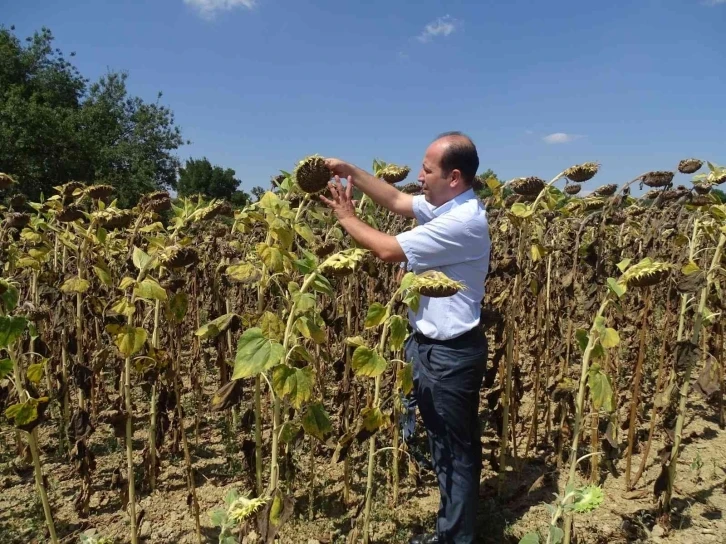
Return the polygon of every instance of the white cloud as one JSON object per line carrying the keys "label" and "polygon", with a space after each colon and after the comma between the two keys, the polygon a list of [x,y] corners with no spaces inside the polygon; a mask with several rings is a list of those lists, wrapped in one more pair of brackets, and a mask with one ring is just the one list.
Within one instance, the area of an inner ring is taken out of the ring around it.
{"label": "white cloud", "polygon": [[582,137],[581,135],[570,134],[564,133],[553,133],[543,137],[543,141],[549,144],[559,144],[568,143],[573,141]]}
{"label": "white cloud", "polygon": [[257,4],[257,0],[184,0],[184,3],[193,7],[197,10],[200,16],[206,19],[213,19],[219,12],[230,11],[237,8],[244,8],[250,10],[254,8]]}
{"label": "white cloud", "polygon": [[702,3],[705,5],[710,6],[714,6],[724,4],[726,4],[726,0],[704,0]]}
{"label": "white cloud", "polygon": [[423,31],[417,38],[420,42],[425,43],[430,41],[434,38],[440,36],[448,36],[457,30],[460,25],[459,21],[447,15],[443,17],[440,17],[434,21],[426,25]]}

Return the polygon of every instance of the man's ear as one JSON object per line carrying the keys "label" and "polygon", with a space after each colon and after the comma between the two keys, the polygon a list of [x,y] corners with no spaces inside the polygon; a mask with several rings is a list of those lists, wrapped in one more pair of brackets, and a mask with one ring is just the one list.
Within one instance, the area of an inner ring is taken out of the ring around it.
{"label": "man's ear", "polygon": [[450,187],[452,188],[456,188],[460,186],[463,182],[463,181],[460,170],[456,169],[453,169],[451,173],[451,179],[449,183]]}

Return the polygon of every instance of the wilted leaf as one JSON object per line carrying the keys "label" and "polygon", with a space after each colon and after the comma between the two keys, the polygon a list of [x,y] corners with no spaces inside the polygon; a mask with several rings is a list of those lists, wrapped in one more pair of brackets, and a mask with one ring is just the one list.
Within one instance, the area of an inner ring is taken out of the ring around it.
{"label": "wilted leaf", "polygon": [[266,310],[262,315],[258,323],[259,326],[264,336],[273,340],[281,341],[283,338],[285,330],[285,323],[274,313]]}
{"label": "wilted leaf", "polygon": [[241,399],[243,390],[243,385],[241,380],[233,380],[221,387],[213,396],[210,404],[212,411],[224,411],[238,404]]}
{"label": "wilted leaf", "polygon": [[177,323],[182,322],[188,310],[188,298],[187,293],[179,292],[176,293],[169,299],[168,306],[167,318]]}
{"label": "wilted leaf", "polygon": [[615,347],[619,344],[620,340],[618,333],[615,329],[609,327],[604,329],[604,331],[601,335],[600,340],[601,343],[604,348],[609,349]]}
{"label": "wilted leaf", "polygon": [[589,370],[588,380],[593,406],[598,410],[603,409],[609,413],[613,412],[616,406],[615,397],[611,381],[607,375],[603,372],[598,364],[593,364]]}
{"label": "wilted leaf", "polygon": [[259,256],[262,261],[269,270],[275,273],[284,271],[284,264],[283,255],[280,249],[270,246],[264,242],[257,244],[256,249]]}
{"label": "wilted leaf", "polygon": [[32,383],[37,384],[41,381],[44,373],[44,363],[37,363],[29,365],[27,372],[27,377]]}
{"label": "wilted leaf", "polygon": [[365,326],[367,330],[373,327],[376,327],[385,321],[386,317],[388,317],[388,308],[379,302],[374,302],[368,309],[368,315],[366,315]]}
{"label": "wilted leaf", "polygon": [[295,325],[298,331],[306,338],[311,339],[318,344],[323,344],[326,340],[326,336],[325,332],[319,323],[317,323],[315,319],[309,316],[301,316],[296,320]]}
{"label": "wilted leaf", "polygon": [[363,428],[371,433],[374,433],[381,428],[384,427],[388,424],[388,419],[378,407],[372,407],[364,408],[361,412],[361,421]]}
{"label": "wilted leaf", "polygon": [[111,276],[108,270],[99,266],[93,266],[93,269],[96,275],[102,283],[108,287],[113,287],[113,281]]}
{"label": "wilted leaf", "polygon": [[228,266],[226,270],[226,275],[232,280],[239,283],[246,284],[252,283],[259,280],[261,276],[260,271],[253,265],[249,263],[242,263]]}
{"label": "wilted leaf", "polygon": [[128,317],[132,316],[135,312],[135,306],[128,301],[126,297],[121,297],[110,309],[110,311],[116,314],[121,315]]}
{"label": "wilted leaf", "polygon": [[307,407],[302,419],[302,424],[304,429],[307,434],[313,436],[319,440],[324,441],[326,436],[332,432],[332,426],[328,415],[323,406],[319,401]]}
{"label": "wilted leaf", "polygon": [[407,328],[407,321],[399,315],[395,315],[390,318],[389,329],[389,341],[391,350],[395,351],[401,349],[403,346],[408,333]]}
{"label": "wilted leaf", "polygon": [[397,374],[397,387],[400,388],[404,395],[408,395],[412,391],[413,387],[413,365],[409,363],[402,366],[399,370]]}
{"label": "wilted leaf", "polygon": [[283,364],[278,366],[273,369],[273,378],[272,383],[276,394],[280,396],[287,396],[295,409],[301,409],[302,405],[310,399],[312,393],[313,381],[313,374],[312,369],[308,367],[300,369],[287,366]]}
{"label": "wilted leaf", "polygon": [[511,208],[511,213],[517,217],[526,218],[530,217],[534,213],[531,207],[523,203],[514,203]]}
{"label": "wilted leaf", "polygon": [[618,269],[622,272],[624,272],[628,267],[632,260],[633,259],[627,258],[620,261],[617,265]]}
{"label": "wilted leaf", "polygon": [[358,346],[353,354],[352,361],[352,367],[356,375],[362,376],[373,377],[379,376],[385,371],[387,364],[386,360],[374,350],[364,346]]}
{"label": "wilted leaf", "polygon": [[67,294],[75,293],[79,293],[83,294],[90,288],[90,284],[88,280],[76,277],[66,280],[59,290]]}
{"label": "wilted leaf", "polygon": [[355,347],[362,346],[366,346],[366,343],[364,339],[360,336],[357,336],[353,337],[348,337],[345,341],[347,346]]}
{"label": "wilted leaf", "polygon": [[694,262],[692,261],[688,261],[690,262],[683,266],[681,270],[682,274],[687,276],[695,273],[700,271],[701,270],[699,266]]}
{"label": "wilted leaf", "polygon": [[146,253],[138,247],[134,247],[133,252],[132,259],[134,264],[139,271],[145,271],[152,264],[153,258]]}
{"label": "wilted leaf", "polygon": [[116,336],[115,344],[116,344],[122,354],[127,357],[130,357],[139,351],[143,346],[147,339],[147,332],[142,328],[128,326],[120,327],[119,332]]}
{"label": "wilted leaf", "polygon": [[315,237],[313,233],[311,228],[306,224],[302,223],[296,223],[294,228],[298,235],[300,235],[307,243],[311,245],[315,243]]}
{"label": "wilted leaf", "polygon": [[245,331],[239,339],[238,343],[233,376],[232,379],[238,379],[255,376],[279,363],[284,355],[284,350],[282,345],[278,342],[265,337],[260,328],[252,328]]}
{"label": "wilted leaf", "polygon": [[134,289],[134,293],[136,297],[144,299],[164,301],[167,300],[167,294],[163,287],[155,280],[151,278],[146,278],[139,282]]}
{"label": "wilted leaf", "polygon": [[212,338],[227,330],[235,317],[238,317],[233,313],[227,313],[207,323],[198,329],[195,333],[195,335],[203,339]]}

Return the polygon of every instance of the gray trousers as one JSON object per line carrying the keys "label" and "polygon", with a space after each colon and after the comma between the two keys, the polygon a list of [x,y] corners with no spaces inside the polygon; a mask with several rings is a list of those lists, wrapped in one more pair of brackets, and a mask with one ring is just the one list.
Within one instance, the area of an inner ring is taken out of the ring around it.
{"label": "gray trousers", "polygon": [[482,460],[480,428],[478,414],[479,396],[487,361],[487,342],[484,333],[478,328],[455,339],[443,342],[431,340],[412,333],[405,346],[407,360],[413,362],[414,388],[414,404],[418,407],[428,438],[434,470],[437,476],[440,492],[440,503],[437,520],[437,533],[442,542],[460,544],[475,543],[477,511]]}

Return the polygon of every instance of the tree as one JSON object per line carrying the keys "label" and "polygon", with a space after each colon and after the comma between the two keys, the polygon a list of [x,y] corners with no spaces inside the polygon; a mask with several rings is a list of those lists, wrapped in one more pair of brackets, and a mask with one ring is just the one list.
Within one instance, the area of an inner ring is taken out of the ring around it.
{"label": "tree", "polygon": [[710,191],[717,196],[721,203],[726,203],[726,192],[723,191],[719,189],[714,188]]}
{"label": "tree", "polygon": [[88,183],[110,183],[116,187],[122,205],[134,204],[140,195],[148,191],[175,188],[178,159],[171,153],[183,143],[179,127],[175,126],[173,112],[158,103],[146,103],[141,98],[128,96],[126,85],[127,74],[111,72],[90,86],[73,65],[67,61],[60,50],[52,47],[53,35],[46,27],[27,40],[24,46],[9,28],[0,27],[0,170],[15,176],[20,181],[18,188],[32,199],[37,199],[42,192],[46,197],[53,193],[52,187],[74,179]]}
{"label": "tree", "polygon": [[235,171],[229,168],[225,169],[219,166],[213,166],[205,156],[201,159],[189,159],[184,167],[179,169],[178,194],[182,196],[199,193],[209,198],[218,198],[230,200],[236,191],[240,181],[235,178]]}
{"label": "tree", "polygon": [[259,186],[256,186],[251,189],[251,194],[257,199],[255,200],[260,200],[263,195],[264,195],[266,191],[263,187]]}
{"label": "tree", "polygon": [[236,190],[232,195],[230,199],[231,204],[238,207],[244,207],[248,205],[251,201],[251,197],[249,193],[248,193],[243,190]]}

